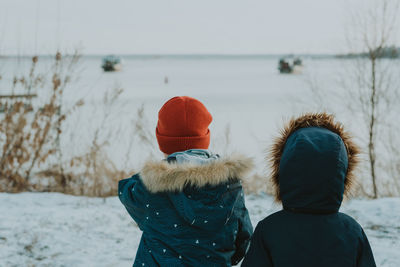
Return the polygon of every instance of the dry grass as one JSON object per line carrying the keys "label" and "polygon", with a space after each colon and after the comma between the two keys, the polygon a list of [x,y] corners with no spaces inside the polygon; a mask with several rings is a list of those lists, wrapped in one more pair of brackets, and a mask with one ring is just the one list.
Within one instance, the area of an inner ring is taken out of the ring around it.
{"label": "dry grass", "polygon": [[[123,167],[118,168],[114,162],[107,154],[106,148],[110,145],[109,139],[117,140],[120,135],[120,131],[109,126],[108,124],[114,113],[113,107],[119,104],[117,102],[123,90],[118,87],[104,95],[102,105],[104,111],[100,122],[95,129],[88,151],[80,155],[74,156],[65,162],[62,162],[64,171],[60,172],[57,164],[42,172],[38,173],[39,178],[50,180],[44,188],[49,191],[61,191],[68,194],[103,197],[116,195],[117,191],[118,181],[122,178],[132,175],[133,171],[129,166],[130,157],[128,153],[132,148],[133,138],[128,141],[127,148],[126,161]],[[139,136],[143,135],[142,131],[137,133]],[[106,139],[99,137],[102,135],[106,136]]]}
{"label": "dry grass", "polygon": [[[125,155],[123,164],[115,164],[115,160],[109,157],[107,149],[112,149],[111,145],[118,145],[121,129],[110,126],[110,121],[119,114],[115,107],[120,105],[119,100],[123,91],[119,86],[105,94],[101,103],[103,112],[96,115],[100,120],[91,138],[85,145],[87,149],[71,156],[66,157],[60,141],[66,133],[62,130],[65,123],[72,115],[80,110],[86,103],[81,99],[69,106],[62,106],[64,92],[69,86],[74,77],[74,71],[79,63],[79,54],[64,56],[57,53],[49,73],[38,73],[38,66],[41,58],[33,57],[27,74],[13,77],[11,84],[6,85],[15,96],[19,91],[27,94],[45,91],[47,94],[39,94],[40,102],[33,98],[20,98],[0,99],[0,138],[0,191],[10,192],[33,191],[45,191],[60,192],[77,195],[96,196],[106,197],[117,194],[118,180],[128,177],[134,173],[132,166],[134,152],[136,148],[132,140],[136,139],[153,157],[157,152],[157,144],[145,115],[145,109],[143,105],[132,113],[131,123],[123,128],[132,138],[124,141],[124,150],[120,152]],[[381,171],[378,175],[390,173],[387,180],[382,179],[378,185],[382,196],[398,196],[400,192],[400,159],[399,140],[397,135],[388,136],[386,149],[390,156],[384,166],[378,166]],[[258,174],[254,174],[245,180],[243,184],[247,193],[269,192],[271,188],[269,178]],[[231,143],[231,131],[229,123],[221,136],[217,136],[212,149],[225,155],[230,153]],[[363,190],[369,186],[362,181],[355,194],[364,196],[369,194],[368,190]],[[79,146],[79,136],[75,136],[71,141],[71,146]],[[4,79],[0,79],[0,84],[4,89]],[[112,144],[107,140],[117,140]]]}
{"label": "dry grass", "polygon": [[[71,114],[78,111],[86,103],[81,99],[69,107],[63,107],[63,98],[64,92],[73,78],[74,72],[78,66],[80,57],[78,53],[68,56],[63,56],[57,52],[50,73],[37,73],[39,58],[35,56],[32,60],[29,72],[26,76],[15,76],[10,87],[12,98],[1,98],[0,107],[0,136],[0,191],[10,192],[33,191],[53,191],[79,195],[96,196],[108,196],[116,194],[118,181],[132,173],[131,168],[117,168],[113,161],[108,157],[105,148],[110,144],[99,137],[105,127],[113,111],[112,107],[114,107],[123,90],[119,87],[104,95],[103,102],[104,114],[95,132],[87,151],[69,159],[65,159],[60,140],[64,134],[62,125]],[[140,138],[147,142],[149,138],[141,122],[144,116],[142,107],[138,112],[139,118],[136,123],[136,131]],[[39,92],[48,92],[39,94],[39,99],[17,97],[17,92],[27,94],[35,94]],[[106,139],[118,136],[119,132],[109,132]],[[131,150],[132,144],[128,144],[128,149]],[[128,156],[126,165],[130,162]]]}
{"label": "dry grass", "polygon": [[253,174],[245,179],[243,182],[243,187],[244,189],[246,194],[259,194],[262,192],[272,195],[272,189],[273,187],[271,182],[269,178],[266,176],[261,175],[257,174]]}
{"label": "dry grass", "polygon": [[70,81],[70,76],[64,72],[64,65],[68,64],[67,68],[73,66],[79,59],[78,53],[63,59],[60,53],[57,53],[54,59],[54,63],[50,77],[36,72],[37,69],[38,57],[33,57],[31,67],[28,76],[14,77],[11,87],[11,95],[16,96],[15,92],[18,87],[26,94],[30,94],[44,88],[49,91],[41,105],[36,105],[31,98],[19,98],[13,97],[6,99],[1,102],[0,107],[3,112],[0,121],[0,143],[2,144],[0,150],[0,191],[16,192],[30,189],[30,182],[34,169],[44,163],[52,156],[59,152],[60,147],[57,147],[57,139],[61,133],[60,127],[67,115],[61,111],[60,99],[62,96],[66,87]]}

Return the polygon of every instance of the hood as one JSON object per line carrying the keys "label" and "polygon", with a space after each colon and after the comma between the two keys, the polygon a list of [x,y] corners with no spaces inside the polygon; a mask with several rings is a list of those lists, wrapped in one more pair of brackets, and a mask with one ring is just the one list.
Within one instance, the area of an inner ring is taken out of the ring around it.
{"label": "hood", "polygon": [[359,149],[353,142],[349,133],[345,132],[342,124],[334,121],[334,116],[323,113],[315,113],[313,114],[306,114],[289,122],[285,127],[273,146],[271,151],[272,175],[272,181],[275,186],[275,195],[277,200],[282,202],[285,209],[303,212],[314,212],[318,213],[335,212],[339,210],[344,194],[348,195],[354,181],[354,170],[358,162]]}
{"label": "hood", "polygon": [[226,223],[232,214],[235,203],[243,197],[242,192],[242,187],[240,182],[253,167],[253,160],[239,155],[235,155],[228,158],[211,160],[206,163],[188,162],[184,161],[180,164],[175,161],[147,162],[141,172],[141,178],[147,190],[155,194],[160,193],[166,193],[177,211],[184,220],[197,227],[211,229],[210,227],[219,227],[221,223]]}

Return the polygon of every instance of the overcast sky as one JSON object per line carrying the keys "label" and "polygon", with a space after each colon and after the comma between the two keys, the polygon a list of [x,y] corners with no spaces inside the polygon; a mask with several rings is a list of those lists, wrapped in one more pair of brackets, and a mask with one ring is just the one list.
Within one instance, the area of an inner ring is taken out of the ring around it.
{"label": "overcast sky", "polygon": [[57,48],[64,50],[80,46],[85,54],[102,54],[106,53],[129,54],[255,54],[300,53],[338,53],[344,50],[344,23],[348,14],[348,3],[364,2],[360,0],[0,0],[0,53],[6,54],[53,53]]}

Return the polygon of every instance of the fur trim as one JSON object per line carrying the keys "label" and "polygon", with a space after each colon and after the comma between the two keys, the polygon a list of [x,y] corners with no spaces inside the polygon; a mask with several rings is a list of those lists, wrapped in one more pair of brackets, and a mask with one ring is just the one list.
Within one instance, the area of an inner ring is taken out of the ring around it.
{"label": "fur trim", "polygon": [[160,162],[147,162],[143,168],[140,175],[143,182],[147,189],[152,193],[165,192],[182,191],[185,185],[193,185],[199,187],[205,186],[206,184],[215,185],[226,182],[231,179],[242,179],[254,166],[252,159],[237,155],[232,157],[224,159],[218,159],[206,165],[182,164],[168,163],[164,161]]}
{"label": "fur trim", "polygon": [[276,200],[280,202],[281,198],[279,186],[279,170],[280,162],[286,142],[290,135],[301,128],[314,127],[320,127],[325,128],[339,135],[343,141],[347,150],[348,158],[348,168],[344,184],[345,188],[344,192],[346,196],[349,196],[353,183],[354,185],[355,178],[354,171],[359,162],[358,156],[360,152],[359,147],[354,143],[350,134],[344,130],[343,124],[336,122],[333,115],[325,113],[307,113],[297,118],[292,118],[284,127],[281,131],[280,137],[276,138],[275,141],[270,150],[269,159],[272,168],[271,175],[271,180],[274,187],[275,196]]}

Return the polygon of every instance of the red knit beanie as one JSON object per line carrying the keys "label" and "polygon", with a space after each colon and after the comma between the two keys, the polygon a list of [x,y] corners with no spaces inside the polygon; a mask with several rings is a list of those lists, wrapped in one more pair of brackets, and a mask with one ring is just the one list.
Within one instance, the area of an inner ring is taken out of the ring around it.
{"label": "red knit beanie", "polygon": [[167,101],[160,110],[158,114],[158,121],[156,131],[156,135],[160,150],[167,154],[171,154],[175,152],[188,150],[189,149],[208,149],[210,141],[210,132],[208,127],[212,120],[212,116],[201,102],[196,99],[185,96],[180,97],[175,97]]}

